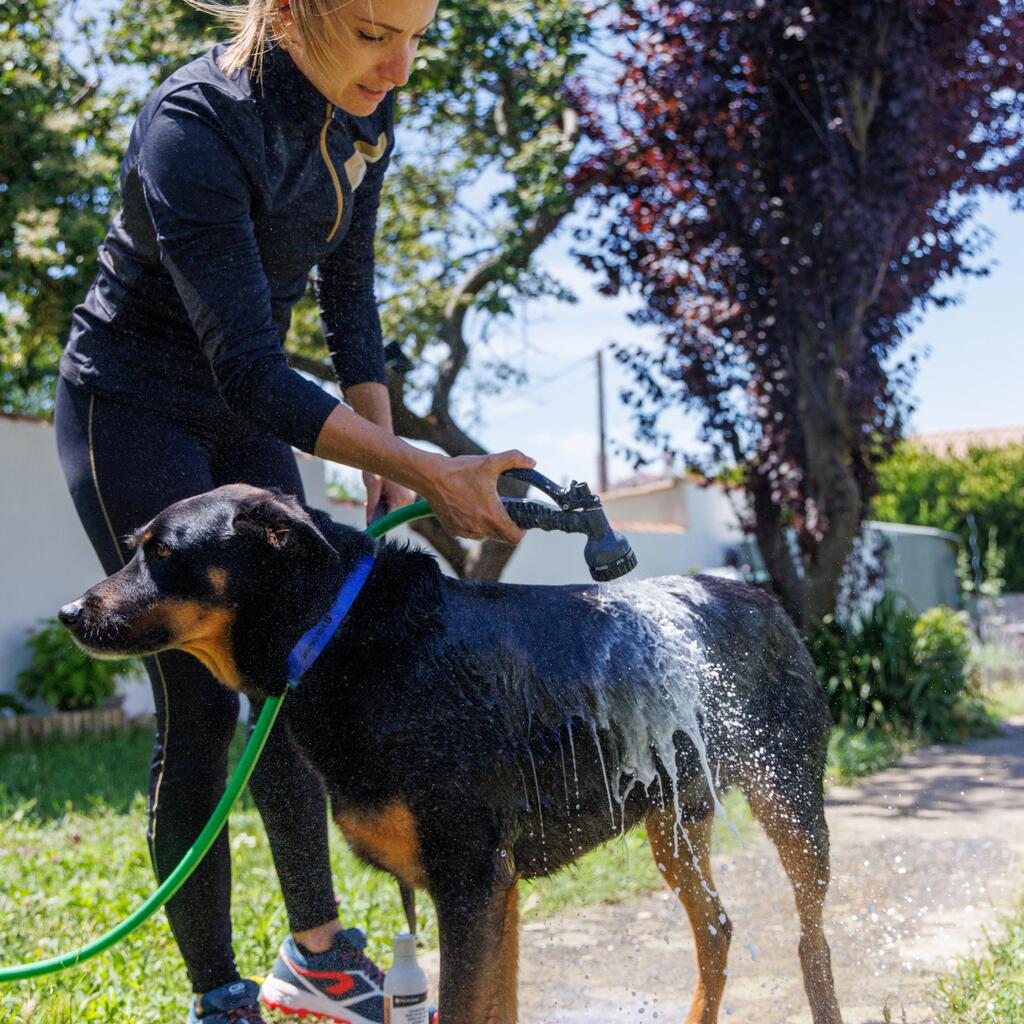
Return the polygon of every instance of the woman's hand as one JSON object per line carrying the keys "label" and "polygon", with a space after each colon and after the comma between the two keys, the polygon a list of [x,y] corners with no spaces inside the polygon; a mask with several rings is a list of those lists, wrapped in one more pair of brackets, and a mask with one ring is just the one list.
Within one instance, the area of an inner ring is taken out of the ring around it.
{"label": "woman's hand", "polygon": [[484,456],[460,456],[442,459],[423,488],[425,495],[443,527],[451,534],[471,539],[497,539],[516,545],[525,533],[511,521],[496,491],[498,476],[506,470],[515,468],[528,469],[535,467],[535,460],[516,450]]}
{"label": "woman's hand", "polygon": [[363,479],[366,490],[366,520],[368,525],[385,514],[410,504],[414,498],[413,493],[401,485],[364,470]]}
{"label": "woman's hand", "polygon": [[[495,539],[516,545],[524,534],[507,515],[497,493],[497,478],[503,471],[514,468],[533,468],[536,461],[516,450],[491,455],[447,457],[412,446],[370,418],[360,414],[359,406],[353,402],[354,410],[340,404],[330,414],[317,439],[315,454],[324,459],[362,468],[367,475],[368,515],[372,517],[382,497],[391,492],[389,508],[401,507],[409,502],[405,486],[414,489],[427,499],[444,528],[453,535],[474,539]],[[358,402],[363,405],[386,397],[384,386],[370,382],[352,387],[347,394],[357,393]],[[370,479],[375,474],[383,479],[378,492],[376,483]],[[402,481],[402,487],[390,481]]]}

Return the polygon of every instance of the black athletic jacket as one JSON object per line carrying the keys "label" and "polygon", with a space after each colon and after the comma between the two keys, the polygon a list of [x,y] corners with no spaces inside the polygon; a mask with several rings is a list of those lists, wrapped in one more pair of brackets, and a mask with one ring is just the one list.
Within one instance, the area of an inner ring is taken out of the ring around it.
{"label": "black athletic jacket", "polygon": [[385,379],[380,325],[373,287],[373,244],[381,182],[393,142],[393,93],[369,117],[356,117],[334,107],[308,81],[282,49],[266,54],[262,85],[244,71],[229,78],[215,65],[222,45],[176,71],[150,96],[135,125],[121,171],[122,205],[99,252],[99,271],[83,303],[76,307],[60,372],[71,384],[200,423],[215,425],[238,416],[308,452],[337,400],[287,366],[282,347],[293,304],[303,295],[312,266],[318,266],[317,292],[325,336],[341,386]]}

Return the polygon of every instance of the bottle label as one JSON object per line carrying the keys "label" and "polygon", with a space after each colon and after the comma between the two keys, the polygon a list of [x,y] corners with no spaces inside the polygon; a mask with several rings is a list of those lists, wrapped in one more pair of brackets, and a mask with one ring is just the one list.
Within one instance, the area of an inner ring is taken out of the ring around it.
{"label": "bottle label", "polygon": [[393,1006],[397,1008],[417,1005],[426,1002],[427,998],[426,993],[411,995],[394,995],[390,997],[393,1001]]}
{"label": "bottle label", "polygon": [[412,995],[391,995],[385,996],[385,1019],[388,1024],[428,1024],[427,1009],[427,993]]}

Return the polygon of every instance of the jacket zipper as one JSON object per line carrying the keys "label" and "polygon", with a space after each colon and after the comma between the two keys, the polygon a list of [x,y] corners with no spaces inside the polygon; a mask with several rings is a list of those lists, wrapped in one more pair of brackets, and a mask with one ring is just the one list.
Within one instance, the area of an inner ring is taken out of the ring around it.
{"label": "jacket zipper", "polygon": [[343,193],[338,175],[330,159],[327,146],[327,133],[335,107],[328,102],[326,116],[320,134],[320,148],[322,157],[327,167],[335,190],[337,206],[337,214],[333,225],[326,238],[328,242],[332,240],[341,222],[343,210]]}

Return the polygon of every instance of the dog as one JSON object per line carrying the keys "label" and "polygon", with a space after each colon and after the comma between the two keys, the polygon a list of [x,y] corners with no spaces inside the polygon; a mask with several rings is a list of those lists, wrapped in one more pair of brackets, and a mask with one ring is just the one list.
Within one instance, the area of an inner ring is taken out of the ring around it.
{"label": "dog", "polygon": [[[600,843],[644,823],[656,864],[688,913],[694,933],[699,976],[687,1024],[714,1024],[722,1000],[731,927],[713,884],[709,848],[717,792],[738,785],[777,849],[793,888],[800,922],[799,960],[815,1024],[841,1024],[823,925],[823,904],[829,879],[828,833],[823,808],[823,774],[830,718],[810,657],[779,604],[758,588],[714,577],[674,577],[609,585],[523,586],[444,577],[433,557],[393,542],[379,543],[373,569],[343,623],[285,703],[281,714],[329,792],[333,817],[358,855],[406,885],[427,891],[436,904],[441,950],[440,1015],[445,1024],[512,1024],[517,1018],[517,881],[551,875]],[[60,611],[78,645],[96,656],[148,655],[176,647],[192,653],[226,686],[259,698],[286,693],[291,646],[328,610],[351,569],[376,546],[368,536],[282,494],[236,483],[174,504],[134,534],[130,562]]]}

